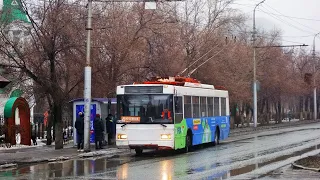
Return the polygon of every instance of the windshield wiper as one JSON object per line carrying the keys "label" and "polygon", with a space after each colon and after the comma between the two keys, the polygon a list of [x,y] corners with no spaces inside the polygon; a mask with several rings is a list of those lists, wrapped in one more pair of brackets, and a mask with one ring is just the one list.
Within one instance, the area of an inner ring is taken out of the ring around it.
{"label": "windshield wiper", "polygon": [[159,124],[163,126],[163,127],[167,127],[167,126],[163,124]]}
{"label": "windshield wiper", "polygon": [[127,124],[128,123],[123,123],[125,124],[121,125],[121,128],[125,127]]}

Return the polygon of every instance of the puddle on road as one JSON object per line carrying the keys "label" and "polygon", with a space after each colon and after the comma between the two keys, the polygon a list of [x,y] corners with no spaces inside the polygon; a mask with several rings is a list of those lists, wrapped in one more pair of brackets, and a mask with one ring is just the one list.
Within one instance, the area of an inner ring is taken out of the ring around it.
{"label": "puddle on road", "polygon": [[282,156],[272,159],[272,160],[261,163],[253,164],[245,166],[240,168],[234,169],[230,171],[230,176],[235,176],[243,174],[248,173],[254,170],[270,164],[282,161],[291,157],[298,156],[313,150],[318,149],[320,148],[320,144],[309,148],[303,149],[304,150],[294,152],[294,153]]}
{"label": "puddle on road", "polygon": [[[234,169],[227,171],[223,171],[212,175],[206,178],[209,179],[227,179],[233,176],[235,176],[243,174],[248,173],[254,170],[270,164],[282,161],[287,159],[291,157],[298,156],[313,150],[318,149],[320,148],[320,143],[319,145],[304,149],[300,151],[297,151],[291,154],[286,155],[277,157],[269,161],[264,162],[262,163],[250,164],[246,166]],[[195,174],[198,172],[202,172],[208,170],[213,169],[219,166],[226,165],[229,163],[220,164],[214,163],[216,164],[213,164],[209,167],[201,167],[193,169],[189,169],[185,172],[188,174]]]}
{"label": "puddle on road", "polygon": [[84,176],[105,171],[108,169],[111,170],[116,169],[120,165],[124,164],[130,161],[130,159],[122,158],[121,160],[120,158],[110,159],[103,158],[101,159],[93,159],[91,160],[85,159],[67,160],[69,161],[60,162],[44,163],[31,166],[20,166],[16,169],[0,171],[0,178],[6,178],[13,177],[27,179],[40,179],[55,178],[71,176]]}
{"label": "puddle on road", "polygon": [[[9,177],[13,177],[16,179],[20,178],[25,179],[43,179],[64,177],[87,176],[94,174],[107,173],[106,175],[122,179],[126,179],[126,178],[133,167],[128,166],[128,162],[140,161],[145,159],[152,160],[149,156],[153,156],[153,152],[144,156],[147,157],[123,156],[116,156],[112,158],[84,159],[79,159],[60,162],[39,164],[31,166],[20,166],[18,169],[2,171],[0,173],[0,179],[3,178],[9,179]],[[214,163],[210,165],[187,169],[187,163],[175,162],[176,161],[187,161],[192,156],[188,153],[181,158],[179,154],[169,158],[167,158],[166,154],[159,157],[159,164],[161,165],[153,168],[161,172],[160,175],[164,177],[175,174],[176,177],[177,175],[174,169],[176,163],[183,167],[177,167],[184,171],[178,172],[182,175],[189,174],[196,174],[205,171],[214,169],[218,167],[230,164],[232,162],[218,163]],[[266,162],[254,164],[250,164],[246,166],[237,168],[235,169],[222,171],[211,175],[205,179],[227,179],[231,177],[250,172],[258,168],[296,156],[300,155],[313,150],[320,148],[320,143],[319,145],[295,152],[291,154],[278,157]],[[161,159],[165,157],[165,160]]]}

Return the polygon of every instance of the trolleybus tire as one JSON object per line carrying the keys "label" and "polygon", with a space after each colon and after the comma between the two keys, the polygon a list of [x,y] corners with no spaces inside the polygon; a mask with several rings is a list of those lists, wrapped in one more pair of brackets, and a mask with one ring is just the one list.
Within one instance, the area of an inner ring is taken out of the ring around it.
{"label": "trolleybus tire", "polygon": [[192,149],[192,136],[189,132],[188,134],[187,132],[186,141],[185,150],[184,148],[185,153],[187,153],[191,151]]}
{"label": "trolleybus tire", "polygon": [[216,129],[215,136],[214,145],[218,145],[220,142],[219,141],[220,135],[219,131],[220,133],[218,126]]}
{"label": "trolleybus tire", "polygon": [[136,155],[140,156],[141,154],[142,156],[143,150],[143,149],[135,149]]}

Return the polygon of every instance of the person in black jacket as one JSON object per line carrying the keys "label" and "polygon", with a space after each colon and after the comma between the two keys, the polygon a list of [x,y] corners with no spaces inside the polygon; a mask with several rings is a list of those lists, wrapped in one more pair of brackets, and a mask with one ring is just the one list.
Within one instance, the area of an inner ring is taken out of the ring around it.
{"label": "person in black jacket", "polygon": [[100,114],[97,114],[95,119],[93,123],[94,127],[95,137],[95,148],[98,149],[102,149],[103,132],[104,132],[103,122],[101,121]]}
{"label": "person in black jacket", "polygon": [[108,143],[109,145],[113,144],[112,139],[113,139],[116,132],[114,131],[116,131],[115,122],[113,120],[113,115],[111,114],[110,113],[106,119],[106,127],[108,135]]}
{"label": "person in black jacket", "polygon": [[84,114],[81,112],[79,112],[79,118],[78,116],[75,123],[75,127],[77,131],[77,132],[78,146],[77,144],[78,151],[83,151],[84,135]]}

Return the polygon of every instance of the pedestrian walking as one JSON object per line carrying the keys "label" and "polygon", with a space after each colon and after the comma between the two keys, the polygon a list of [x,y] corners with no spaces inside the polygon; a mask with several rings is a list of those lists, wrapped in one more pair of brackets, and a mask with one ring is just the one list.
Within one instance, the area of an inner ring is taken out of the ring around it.
{"label": "pedestrian walking", "polygon": [[95,119],[93,123],[95,135],[95,148],[98,149],[102,149],[102,145],[103,135],[104,130],[103,123],[100,117],[100,114],[97,114]]}
{"label": "pedestrian walking", "polygon": [[77,138],[78,142],[77,146],[78,152],[83,151],[84,134],[84,114],[81,112],[79,112],[79,116],[77,118],[75,123],[75,127],[77,132]]}

